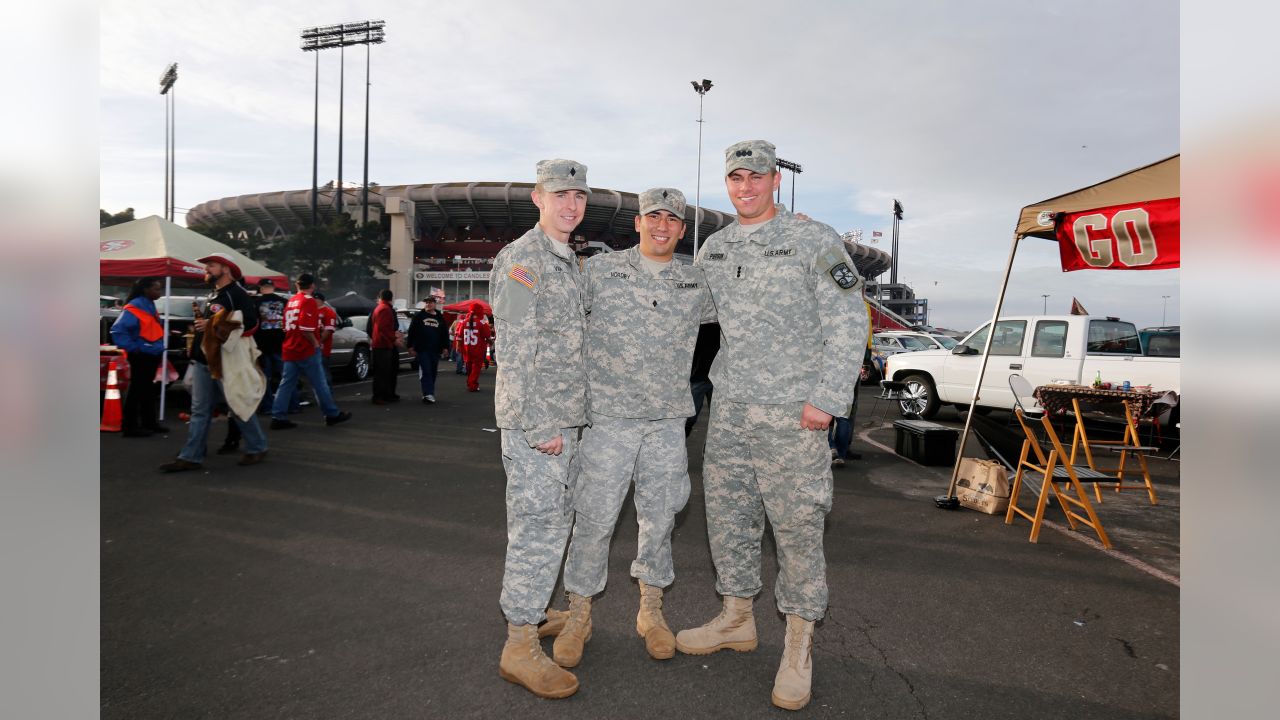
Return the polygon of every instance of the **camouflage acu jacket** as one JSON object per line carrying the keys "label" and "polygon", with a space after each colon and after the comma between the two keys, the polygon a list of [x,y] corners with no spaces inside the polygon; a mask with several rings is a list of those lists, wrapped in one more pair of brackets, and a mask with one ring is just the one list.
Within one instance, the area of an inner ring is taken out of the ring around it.
{"label": "camouflage acu jacket", "polygon": [[531,445],[552,439],[560,429],[584,425],[586,383],[583,360],[584,314],[581,299],[581,275],[574,260],[562,258],[551,249],[553,241],[537,225],[497,254],[490,277],[490,294],[496,325],[496,353],[498,360],[495,395],[495,415],[499,428],[525,430]]}
{"label": "camouflage acu jacket", "polygon": [[846,415],[851,405],[869,329],[862,289],[863,284],[837,233],[827,224],[801,221],[783,208],[761,228],[748,235],[737,221],[708,237],[695,262],[704,272],[713,298],[721,329],[721,347],[710,374],[717,398],[772,405],[803,400],[834,416]]}
{"label": "camouflage acu jacket", "polygon": [[643,265],[637,246],[625,251],[599,254],[589,259],[584,266],[584,307],[587,311],[586,360],[590,413],[623,418],[659,419],[691,416],[694,411],[689,381],[693,353],[700,323],[714,321],[714,310],[701,268],[673,261],[655,276]]}

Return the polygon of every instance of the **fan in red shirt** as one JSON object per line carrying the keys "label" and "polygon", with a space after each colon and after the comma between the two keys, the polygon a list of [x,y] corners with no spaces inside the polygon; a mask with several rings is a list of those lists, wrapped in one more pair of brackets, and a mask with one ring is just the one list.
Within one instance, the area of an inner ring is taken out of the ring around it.
{"label": "fan in red shirt", "polygon": [[351,418],[350,412],[340,412],[334,401],[323,368],[323,356],[318,352],[321,348],[319,307],[312,295],[315,277],[305,272],[297,280],[298,291],[287,303],[284,314],[285,338],[282,347],[283,372],[282,379],[273,403],[271,428],[275,430],[288,429],[298,426],[287,418],[288,405],[300,375],[305,375],[313,390],[324,415],[326,425],[335,425]]}
{"label": "fan in red shirt", "polygon": [[465,358],[468,371],[467,384],[468,391],[479,392],[479,378],[486,356],[486,351],[492,339],[492,327],[487,318],[481,313],[473,311],[464,318],[459,327],[457,341]]}
{"label": "fan in red shirt", "polygon": [[319,328],[322,339],[322,356],[324,360],[324,368],[326,377],[332,390],[332,383],[328,361],[332,353],[334,335],[336,332],[339,318],[335,310],[327,304],[325,296],[319,292],[315,292],[312,296],[318,303],[318,314]]}
{"label": "fan in red shirt", "polygon": [[396,392],[397,373],[399,368],[399,359],[398,346],[400,342],[401,334],[398,329],[397,314],[392,304],[394,294],[388,289],[382,289],[379,294],[379,303],[372,312],[371,319],[372,372],[373,376],[372,391],[372,404],[380,405],[399,401],[400,397]]}

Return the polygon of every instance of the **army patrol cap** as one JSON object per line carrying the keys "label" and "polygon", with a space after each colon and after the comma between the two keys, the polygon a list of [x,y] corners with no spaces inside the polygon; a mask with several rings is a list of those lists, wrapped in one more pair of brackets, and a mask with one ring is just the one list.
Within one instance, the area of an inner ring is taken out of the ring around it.
{"label": "army patrol cap", "polygon": [[644,215],[660,210],[666,210],[683,222],[685,218],[686,199],[680,191],[673,188],[653,188],[639,194],[639,214]]}
{"label": "army patrol cap", "polygon": [[584,192],[590,192],[586,180],[587,166],[572,160],[562,159],[548,159],[537,162],[537,181],[547,192],[559,192],[569,190],[580,190]]}
{"label": "army patrol cap", "polygon": [[774,171],[776,167],[776,149],[773,144],[763,140],[750,140],[736,143],[728,147],[725,152],[725,174],[727,175],[738,169],[744,169],[761,174],[767,174]]}

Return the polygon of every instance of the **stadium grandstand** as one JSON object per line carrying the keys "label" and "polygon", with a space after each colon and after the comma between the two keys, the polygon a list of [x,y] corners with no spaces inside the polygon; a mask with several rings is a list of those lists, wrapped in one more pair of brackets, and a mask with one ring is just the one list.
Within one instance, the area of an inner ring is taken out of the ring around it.
{"label": "stadium grandstand", "polygon": [[[387,217],[391,230],[392,268],[403,274],[391,280],[397,297],[418,296],[417,286],[400,285],[410,276],[433,285],[453,285],[445,291],[450,298],[487,297],[487,274],[492,259],[506,244],[521,236],[537,222],[538,210],[531,200],[532,182],[451,182],[446,183],[369,186],[369,217],[372,222]],[[187,225],[234,224],[265,243],[289,235],[310,224],[312,192],[308,189],[242,195],[203,202],[188,210]],[[639,241],[633,224],[638,211],[637,193],[592,187],[583,221],[575,231],[571,242],[580,255],[625,249]],[[319,190],[317,201],[319,220],[326,223],[342,211],[359,220],[362,214],[360,185],[344,183],[340,198],[336,198],[332,181]],[[889,268],[889,255],[878,249],[845,241],[845,245],[863,278],[874,278]],[[733,222],[733,214],[702,208],[699,234],[702,239]],[[686,210],[687,233],[676,251],[687,259],[692,255],[694,206]]]}

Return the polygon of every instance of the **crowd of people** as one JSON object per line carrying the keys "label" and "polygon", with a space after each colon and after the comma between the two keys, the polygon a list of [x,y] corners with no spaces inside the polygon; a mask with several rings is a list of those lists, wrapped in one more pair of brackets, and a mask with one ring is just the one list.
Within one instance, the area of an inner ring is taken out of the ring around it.
{"label": "crowd of people", "polygon": [[[315,276],[304,272],[296,278],[296,293],[288,298],[276,292],[275,282],[267,277],[256,284],[257,294],[250,295],[236,261],[223,252],[200,259],[205,264],[206,280],[214,287],[202,306],[196,302],[186,382],[192,398],[187,442],[176,459],[160,467],[166,473],[202,468],[211,418],[224,411],[229,417],[227,434],[216,454],[236,454],[245,445],[240,465],[254,465],[266,459],[267,441],[256,416],[270,416],[270,430],[289,430],[300,426],[288,416],[302,412],[304,380],[328,427],[351,420],[352,413],[340,410],[333,396],[329,361],[340,316],[317,289]],[[417,372],[424,404],[434,404],[439,360],[456,352],[470,392],[478,392],[481,370],[490,366],[490,351],[494,335],[489,317],[478,307],[461,314],[448,328],[434,296],[423,299],[410,321],[407,333],[400,332],[391,290],[382,290],[369,321],[373,405],[384,405],[401,400],[396,391],[400,348],[407,347]],[[122,410],[122,434],[126,437],[147,437],[170,432],[158,420],[158,371],[166,352],[163,324],[154,302],[163,294],[163,279],[146,276],[135,282],[121,315],[110,328],[114,344],[126,353],[135,382],[129,384]],[[252,409],[241,400],[251,395],[255,399]]]}

